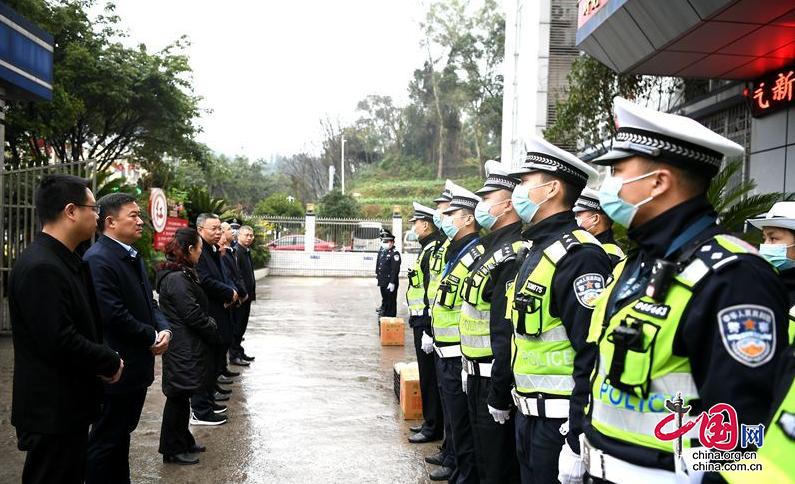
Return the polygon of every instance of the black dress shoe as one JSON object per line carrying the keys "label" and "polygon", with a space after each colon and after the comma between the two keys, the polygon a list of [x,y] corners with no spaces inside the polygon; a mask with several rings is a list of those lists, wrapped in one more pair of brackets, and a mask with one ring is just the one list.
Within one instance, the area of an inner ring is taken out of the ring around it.
{"label": "black dress shoe", "polygon": [[224,395],[228,395],[232,393],[233,392],[231,389],[227,389],[222,387],[218,385],[215,385],[215,388],[216,392]]}
{"label": "black dress shoe", "polygon": [[409,442],[414,444],[425,443],[441,440],[441,437],[437,437],[427,436],[421,433],[417,433],[417,434],[410,436],[408,439]]}
{"label": "black dress shoe", "polygon": [[250,362],[255,360],[255,357],[244,354],[242,357],[243,360],[248,361]]}
{"label": "black dress shoe", "polygon": [[231,371],[227,369],[222,372],[222,376],[223,375],[229,378],[236,377],[241,375],[241,373],[237,372]]}
{"label": "black dress shoe", "polygon": [[444,460],[444,456],[443,452],[439,452],[439,453],[433,455],[427,456],[424,459],[427,463],[440,466],[443,464]]}
{"label": "black dress shoe", "polygon": [[234,382],[234,380],[222,374],[217,377],[216,381],[220,384],[226,384],[226,385],[235,383]]}
{"label": "black dress shoe", "polygon": [[236,366],[250,366],[250,362],[245,360],[241,358],[235,358],[231,360],[230,359],[230,364]]}
{"label": "black dress shoe", "polygon": [[453,473],[453,469],[449,467],[442,466],[433,471],[429,474],[429,478],[434,481],[447,481],[451,477]]}
{"label": "black dress shoe", "polygon": [[409,427],[410,432],[414,433],[418,433],[421,432],[424,427],[424,424],[419,424],[421,425],[413,426]]}
{"label": "black dress shoe", "polygon": [[213,396],[213,400],[216,402],[222,401],[226,401],[230,399],[229,395],[219,394],[221,393],[216,392]]}
{"label": "black dress shoe", "polygon": [[170,455],[163,455],[163,463],[172,463],[182,465],[191,465],[199,463],[199,458],[193,454],[185,452],[187,453],[182,453]]}
{"label": "black dress shoe", "polygon": [[206,450],[206,445],[195,444],[194,445],[190,447],[189,452],[192,453],[196,453],[205,452]]}

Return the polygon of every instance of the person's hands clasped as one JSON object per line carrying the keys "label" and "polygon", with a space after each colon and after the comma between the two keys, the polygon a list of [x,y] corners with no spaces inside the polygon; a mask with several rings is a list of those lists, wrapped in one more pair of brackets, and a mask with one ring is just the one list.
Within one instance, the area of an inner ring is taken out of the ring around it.
{"label": "person's hands clasped", "polygon": [[156,342],[150,349],[151,353],[156,356],[161,355],[166,352],[171,338],[171,331],[162,331],[157,333],[157,337]]}
{"label": "person's hands clasped", "polygon": [[116,373],[111,377],[107,377],[100,375],[100,378],[105,382],[112,384],[117,383],[120,379],[123,371],[124,365],[124,363],[122,359],[120,359],[120,364],[118,369]]}

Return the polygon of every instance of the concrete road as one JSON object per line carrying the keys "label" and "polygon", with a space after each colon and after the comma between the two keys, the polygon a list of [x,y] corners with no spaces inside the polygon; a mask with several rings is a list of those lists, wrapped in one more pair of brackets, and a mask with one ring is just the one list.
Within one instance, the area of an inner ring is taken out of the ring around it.
{"label": "concrete road", "polygon": [[[360,483],[428,483],[427,473],[435,467],[425,463],[422,456],[437,452],[437,444],[408,445],[408,427],[419,421],[404,421],[394,395],[392,366],[396,361],[416,361],[408,327],[406,347],[381,347],[377,334],[375,311],[380,296],[372,278],[305,278],[271,277],[260,280],[244,347],[256,360],[230,388],[235,390],[229,403],[229,423],[219,427],[191,427],[197,441],[208,446],[197,466],[164,465],[157,451],[164,396],[161,391],[159,357],[155,383],[150,388],[140,424],[132,437],[131,466],[134,483],[301,483],[305,482]],[[9,424],[13,354],[11,338],[0,338],[0,482],[19,482],[25,455],[17,450],[14,428]],[[405,301],[406,280],[402,280],[398,315],[407,319]]]}

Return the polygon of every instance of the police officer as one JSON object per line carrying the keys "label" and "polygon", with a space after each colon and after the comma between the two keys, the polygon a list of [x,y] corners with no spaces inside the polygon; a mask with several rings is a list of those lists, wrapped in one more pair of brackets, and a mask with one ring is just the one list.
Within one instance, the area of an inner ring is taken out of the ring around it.
{"label": "police officer", "polygon": [[380,312],[380,316],[387,317],[395,317],[397,309],[397,290],[399,281],[398,278],[400,269],[401,259],[400,253],[394,249],[394,245],[395,237],[391,232],[384,230],[381,236],[381,250],[378,258],[376,271],[377,277],[377,282],[381,292],[382,302],[382,308]]}
{"label": "police officer", "polygon": [[443,211],[442,229],[451,241],[444,255],[444,266],[432,308],[432,325],[435,351],[437,355],[437,376],[439,380],[445,420],[456,463],[456,469],[448,480],[455,483],[474,483],[478,482],[472,435],[468,414],[467,401],[463,386],[465,374],[462,369],[459,323],[462,302],[460,288],[463,280],[483,253],[483,248],[479,246],[478,225],[473,214],[480,197],[459,186],[453,186],[450,206]]}
{"label": "police officer", "polygon": [[[717,214],[705,195],[711,178],[717,174],[724,156],[740,156],[744,148],[688,118],[654,111],[616,97],[614,107],[618,128],[612,151],[594,162],[612,168],[600,189],[600,205],[614,221],[629,229],[628,236],[639,247],[615,267],[611,281],[595,305],[588,339],[599,345],[581,447],[586,472],[594,482],[633,483],[672,482],[685,472],[686,461],[674,458],[672,443],[656,439],[654,428],[668,413],[663,403],[679,392],[693,415],[722,402],[735,408],[738,424],[757,425],[765,421],[772,398],[775,366],[785,347],[787,296],[770,264],[757,255],[755,248],[727,234],[716,222]],[[720,481],[715,473],[703,475],[703,483]],[[685,447],[699,434],[697,430],[684,436]]]}
{"label": "police officer", "polygon": [[[430,309],[432,307],[445,265],[445,255],[451,241],[442,230],[442,212],[449,207],[452,197],[452,190],[455,185],[449,178],[445,184],[443,192],[434,202],[437,206],[433,218],[433,223],[439,230],[439,236],[443,241],[431,255],[429,262],[429,284],[427,292]],[[440,481],[449,480],[456,468],[455,459],[450,438],[451,433],[448,420],[443,417],[445,438],[440,448],[440,452],[425,457],[426,462],[440,467],[432,471],[429,476],[431,480]],[[435,368],[437,356],[434,350],[433,339],[423,338],[422,343],[422,349],[425,353],[433,355]],[[437,384],[441,402],[443,399],[440,383],[437,377]],[[411,428],[412,431],[418,432],[422,429]]]}
{"label": "police officer", "polygon": [[791,343],[795,342],[795,202],[777,202],[764,217],[748,220],[751,224],[763,231],[764,242],[760,247],[760,254],[771,262],[779,271],[780,279],[789,293],[789,334],[788,341]]}
{"label": "police officer", "polygon": [[586,186],[575,204],[573,209],[578,225],[583,229],[595,236],[609,256],[614,266],[625,255],[623,251],[616,243],[612,229],[613,221],[605,214],[600,205],[597,191],[587,187]]}
{"label": "police officer", "polygon": [[488,402],[492,389],[492,368],[498,358],[502,367],[508,369],[497,376],[504,379],[503,388],[510,385],[511,336],[512,330],[510,323],[505,320],[505,286],[516,274],[515,254],[523,245],[521,236],[522,226],[520,218],[514,209],[511,194],[518,182],[517,178],[509,176],[509,170],[496,160],[488,160],[486,164],[487,178],[482,188],[475,193],[484,199],[476,206],[475,217],[478,224],[491,232],[479,241],[485,253],[474,265],[470,273],[463,281],[461,293],[463,299],[460,320],[462,363],[467,375],[467,395],[469,418],[472,429],[476,460],[481,484],[518,482],[518,464],[515,452],[514,420],[510,396],[507,391],[502,395],[493,395],[495,406],[490,406]]}
{"label": "police officer", "polygon": [[506,315],[513,325],[515,350],[512,366],[514,380],[513,399],[518,409],[516,421],[516,444],[522,483],[554,483],[558,476],[558,461],[562,447],[576,449],[595,348],[585,344],[593,302],[600,294],[611,267],[609,258],[595,237],[578,227],[572,209],[587,182],[597,175],[595,170],[569,153],[535,135],[526,141],[526,159],[514,176],[521,176],[521,184],[514,189],[512,196],[513,204],[520,217],[529,227],[522,236],[533,244],[520,258],[521,266],[507,294],[508,301]]}
{"label": "police officer", "polygon": [[435,210],[414,202],[414,216],[409,220],[413,225],[411,230],[417,235],[421,249],[415,264],[408,272],[408,287],[406,295],[409,312],[409,324],[414,334],[414,342],[419,372],[420,388],[424,421],[420,429],[407,440],[412,443],[424,443],[442,439],[444,431],[444,422],[437,380],[433,353],[427,353],[421,349],[424,340],[432,345],[430,308],[428,295],[430,259],[432,255],[444,241],[433,221]]}

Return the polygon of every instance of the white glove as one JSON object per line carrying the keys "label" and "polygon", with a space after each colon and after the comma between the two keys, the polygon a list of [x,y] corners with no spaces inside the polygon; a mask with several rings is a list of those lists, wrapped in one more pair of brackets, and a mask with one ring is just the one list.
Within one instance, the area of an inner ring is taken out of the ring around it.
{"label": "white glove", "polygon": [[585,466],[581,456],[575,453],[571,448],[567,440],[563,446],[559,458],[559,470],[558,479],[561,484],[582,484],[585,471]]}
{"label": "white glove", "polygon": [[489,405],[487,405],[489,413],[490,413],[494,420],[496,422],[500,424],[505,424],[510,418],[510,410],[501,410],[493,407]]}
{"label": "white glove", "polygon": [[467,379],[468,375],[466,371],[462,369],[461,374],[462,385],[462,389],[465,394],[467,393]]}
{"label": "white glove", "polygon": [[425,332],[423,331],[421,342],[421,348],[426,354],[430,354],[434,351],[433,338]]}
{"label": "white glove", "polygon": [[388,292],[394,292],[395,288],[395,284],[393,283],[389,283],[387,287]]}

